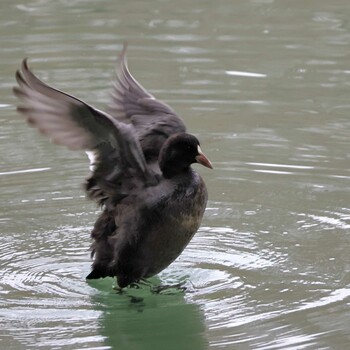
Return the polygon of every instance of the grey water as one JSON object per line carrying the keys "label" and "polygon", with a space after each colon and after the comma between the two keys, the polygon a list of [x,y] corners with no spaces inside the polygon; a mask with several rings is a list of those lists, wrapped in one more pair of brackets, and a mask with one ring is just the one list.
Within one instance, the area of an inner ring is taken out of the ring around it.
{"label": "grey water", "polygon": [[[179,1],[1,0],[0,20],[0,349],[347,349],[350,345],[350,169],[350,6],[347,0],[295,0]],[[103,109],[107,102],[113,71],[124,40],[128,42],[129,66],[136,78],[155,96],[171,105],[185,121],[190,131],[199,137],[202,148],[214,164],[214,171],[197,167],[209,189],[209,200],[202,226],[186,250],[173,264],[153,279],[152,283],[184,283],[189,287],[185,293],[154,295],[146,288],[115,293],[112,278],[86,283],[85,278],[90,268],[89,233],[100,209],[85,199],[81,184],[88,173],[88,160],[83,152],[71,152],[54,144],[28,127],[15,109],[17,102],[11,91],[15,83],[14,73],[23,57],[29,57],[29,64],[43,80]]]}

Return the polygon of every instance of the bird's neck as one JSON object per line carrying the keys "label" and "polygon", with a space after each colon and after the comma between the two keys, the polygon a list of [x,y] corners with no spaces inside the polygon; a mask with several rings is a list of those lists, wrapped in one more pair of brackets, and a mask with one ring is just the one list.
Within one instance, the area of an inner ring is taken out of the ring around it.
{"label": "bird's neck", "polygon": [[160,164],[160,168],[162,172],[164,178],[171,178],[178,175],[182,174],[184,175],[188,174],[191,170],[191,169],[190,165],[183,166],[179,166],[179,164],[176,164],[172,162],[165,162]]}

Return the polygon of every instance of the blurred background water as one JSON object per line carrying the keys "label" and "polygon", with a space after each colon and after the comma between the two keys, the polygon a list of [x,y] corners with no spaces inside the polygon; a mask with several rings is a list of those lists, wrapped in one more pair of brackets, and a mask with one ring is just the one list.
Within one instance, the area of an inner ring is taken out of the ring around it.
{"label": "blurred background water", "polygon": [[[349,252],[350,214],[349,201],[350,69],[349,56],[350,34],[350,7],[347,0],[278,1],[274,0],[196,1],[28,0],[2,0],[0,15],[0,177],[1,205],[0,228],[0,349],[344,349],[350,346],[350,258]],[[81,184],[89,171],[85,154],[56,146],[27,126],[15,110],[16,101],[10,90],[15,83],[14,73],[23,57],[29,57],[31,66],[42,79],[101,108],[105,106],[117,55],[124,40],[129,42],[129,66],[136,78],[152,93],[169,104],[184,118],[189,130],[200,138],[203,150],[213,162],[215,170],[198,169],[207,183],[210,198],[201,229],[179,259],[154,279],[154,283],[186,282],[189,291],[172,295],[153,295],[147,289],[129,290],[121,296],[112,289],[113,279],[108,279],[87,283],[84,278],[90,270],[89,233],[99,210],[85,199]]]}

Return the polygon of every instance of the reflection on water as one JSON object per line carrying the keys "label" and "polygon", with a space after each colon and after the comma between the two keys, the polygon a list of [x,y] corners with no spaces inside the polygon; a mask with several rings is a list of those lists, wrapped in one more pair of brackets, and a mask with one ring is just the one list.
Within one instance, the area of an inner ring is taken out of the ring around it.
{"label": "reflection on water", "polygon": [[166,348],[169,349],[201,349],[207,347],[207,341],[204,336],[204,328],[202,315],[198,306],[192,303],[184,303],[184,299],[182,294],[166,295],[158,295],[150,294],[147,287],[141,290],[135,290],[129,289],[120,296],[110,292],[110,284],[108,284],[105,292],[96,294],[91,299],[103,312],[99,320],[99,326],[101,329],[101,333],[105,338],[105,344],[120,349]]}
{"label": "reflection on water", "polygon": [[[345,0],[294,1],[287,6],[284,2],[259,0],[224,2],[150,2],[34,1],[23,3],[5,0],[0,15],[1,38],[0,159],[1,214],[0,261],[0,339],[2,347],[12,349],[52,348],[57,349],[149,349],[162,348],[191,349],[222,348],[233,349],[346,349],[349,345],[350,260],[348,252],[350,220],[349,197],[349,144],[350,122],[348,49],[350,40],[349,7]],[[108,99],[108,89],[117,53],[124,39],[129,41],[129,60],[132,71],[150,91],[173,106],[183,117],[190,130],[198,135],[206,152],[214,162],[215,172],[199,169],[208,185],[210,200],[202,227],[182,256],[151,282],[167,284],[185,282],[188,289],[185,294],[153,295],[146,287],[120,294],[112,289],[113,281],[108,279],[86,284],[85,277],[90,270],[89,233],[99,210],[86,200],[80,186],[89,169],[84,153],[74,153],[53,145],[26,126],[16,113],[11,89],[14,83],[14,73],[23,57],[29,56],[32,68],[46,81],[103,108]]]}

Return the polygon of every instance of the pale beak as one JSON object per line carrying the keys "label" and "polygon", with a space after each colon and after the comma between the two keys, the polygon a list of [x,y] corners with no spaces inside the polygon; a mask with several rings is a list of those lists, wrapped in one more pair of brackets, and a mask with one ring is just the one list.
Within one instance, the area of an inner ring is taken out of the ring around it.
{"label": "pale beak", "polygon": [[198,163],[208,168],[213,169],[212,163],[210,161],[204,154],[201,149],[199,145],[198,144],[197,151],[198,149],[198,154],[195,158],[197,163]]}

